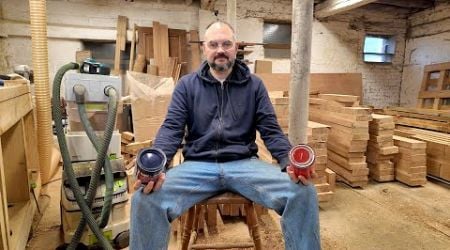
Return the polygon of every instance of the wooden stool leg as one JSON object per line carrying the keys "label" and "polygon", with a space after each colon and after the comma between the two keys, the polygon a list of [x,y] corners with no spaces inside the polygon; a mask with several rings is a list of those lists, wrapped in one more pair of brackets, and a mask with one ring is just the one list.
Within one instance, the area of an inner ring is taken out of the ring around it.
{"label": "wooden stool leg", "polygon": [[187,250],[188,248],[190,238],[192,230],[195,214],[195,206],[189,209],[188,214],[188,215],[185,222],[184,227],[182,234],[181,249],[183,250]]}
{"label": "wooden stool leg", "polygon": [[258,222],[256,216],[254,208],[253,203],[249,204],[245,204],[246,215],[247,219],[247,224],[252,238],[255,246],[255,250],[260,250],[262,249],[262,245],[261,238],[259,232]]}

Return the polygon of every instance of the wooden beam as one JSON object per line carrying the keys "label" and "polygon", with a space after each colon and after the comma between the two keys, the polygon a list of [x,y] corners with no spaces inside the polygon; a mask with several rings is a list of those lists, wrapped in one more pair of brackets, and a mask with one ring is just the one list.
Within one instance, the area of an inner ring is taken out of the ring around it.
{"label": "wooden beam", "polygon": [[316,6],[315,15],[315,17],[319,19],[342,13],[371,3],[376,2],[376,0],[326,0],[326,1]]}
{"label": "wooden beam", "polygon": [[405,8],[413,8],[424,9],[432,7],[434,5],[434,1],[426,0],[413,0],[415,1],[407,0],[379,0],[374,3],[388,5]]}
{"label": "wooden beam", "polygon": [[201,0],[201,6],[200,4],[201,9],[208,10],[213,10],[215,5],[216,0]]}

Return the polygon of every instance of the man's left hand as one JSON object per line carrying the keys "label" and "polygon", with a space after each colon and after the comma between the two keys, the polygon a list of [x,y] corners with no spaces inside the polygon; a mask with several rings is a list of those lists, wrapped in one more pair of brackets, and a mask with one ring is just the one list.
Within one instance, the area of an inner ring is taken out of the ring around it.
{"label": "man's left hand", "polygon": [[317,177],[317,175],[313,169],[310,175],[306,176],[306,177],[302,175],[297,175],[294,171],[294,167],[293,167],[289,165],[289,166],[286,167],[286,171],[292,181],[298,184],[301,183],[304,185],[307,185],[312,182],[311,181],[312,179]]}

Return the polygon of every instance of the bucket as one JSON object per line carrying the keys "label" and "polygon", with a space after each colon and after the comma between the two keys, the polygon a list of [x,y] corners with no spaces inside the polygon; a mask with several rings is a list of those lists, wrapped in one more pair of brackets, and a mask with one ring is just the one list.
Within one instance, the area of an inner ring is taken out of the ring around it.
{"label": "bucket", "polygon": [[165,153],[161,150],[156,148],[144,148],[138,153],[136,163],[136,177],[140,180],[142,184],[146,184],[151,181],[155,181],[160,174],[164,172],[165,167],[167,160]]}
{"label": "bucket", "polygon": [[315,160],[315,155],[314,151],[310,146],[302,144],[300,144],[295,146],[290,150],[289,155],[290,165],[294,168],[294,172],[297,176],[301,175],[305,177],[306,178],[310,178],[311,175],[313,170],[313,164]]}

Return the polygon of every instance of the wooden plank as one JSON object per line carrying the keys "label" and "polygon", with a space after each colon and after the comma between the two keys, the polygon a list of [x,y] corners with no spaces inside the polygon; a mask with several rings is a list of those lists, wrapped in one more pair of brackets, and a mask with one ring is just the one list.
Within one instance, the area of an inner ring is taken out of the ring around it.
{"label": "wooden plank", "polygon": [[395,135],[393,137],[394,143],[396,146],[413,149],[425,149],[426,147],[426,143],[416,140],[408,138]]}
{"label": "wooden plank", "polygon": [[318,97],[322,99],[329,100],[333,100],[339,102],[348,103],[352,103],[359,102],[359,96],[350,95],[334,94],[319,94]]}
{"label": "wooden plank", "polygon": [[[22,95],[27,94],[25,93],[30,93],[30,88],[29,86],[17,85],[19,86],[4,87],[0,88],[0,103],[16,97]],[[2,117],[3,119],[3,114]]]}
{"label": "wooden plank", "polygon": [[131,143],[122,147],[122,151],[127,153],[130,154],[137,155],[137,154],[140,150],[144,148],[149,147],[152,145],[152,140],[147,140],[147,141]]}
{"label": "wooden plank", "polygon": [[398,125],[404,125],[412,127],[421,128],[443,132],[450,133],[450,124],[449,122],[445,122],[428,120],[419,119],[415,118],[403,117],[395,117],[395,123]]}
{"label": "wooden plank", "polygon": [[[190,72],[195,72],[199,68],[201,63],[201,59],[200,44],[198,43],[188,43],[190,44],[191,52],[191,63]],[[190,41],[197,41],[199,40],[199,36],[198,31],[194,30],[192,30],[189,32],[190,36]]]}
{"label": "wooden plank", "polygon": [[355,9],[368,4],[375,2],[377,0],[327,0],[315,6],[315,17],[319,19],[342,13],[350,10]]}
{"label": "wooden plank", "polygon": [[129,68],[130,71],[133,70],[135,54],[136,42],[137,35],[136,34],[137,30],[137,26],[138,25],[134,24],[132,32],[131,49],[130,53]]}
{"label": "wooden plank", "polygon": [[154,52],[153,43],[153,28],[151,27],[145,27],[137,26],[137,36],[136,53],[145,55],[146,60],[148,61],[152,58],[154,58],[154,55],[153,50]]}
{"label": "wooden plank", "polygon": [[25,157],[27,169],[30,171],[34,171],[38,172],[40,171],[39,158],[38,147],[37,149],[38,143],[37,132],[35,126],[35,122],[32,110],[22,119],[22,123],[24,139]]}
{"label": "wooden plank", "polygon": [[[324,94],[339,94],[360,96],[361,100],[363,98],[362,89],[362,73],[310,73],[310,92],[316,92]],[[268,91],[289,91],[290,73],[258,73],[257,76],[262,79]]]}
{"label": "wooden plank", "polygon": [[272,73],[272,61],[264,60],[255,60],[255,73]]}
{"label": "wooden plank", "polygon": [[34,215],[36,210],[35,202],[27,201],[29,202],[24,202],[18,203],[13,206],[9,208],[11,230],[12,234],[11,239],[10,249],[25,249],[26,247],[29,234],[33,220]]}
{"label": "wooden plank", "polygon": [[[16,123],[32,109],[31,97],[30,94],[24,94],[15,98],[0,102],[0,112],[1,116],[0,123],[0,135],[6,131],[10,128]],[[8,88],[4,88],[4,89],[0,89],[0,94],[3,90]],[[24,87],[28,88],[28,86],[18,86],[20,87]],[[6,91],[9,92],[11,91]]]}
{"label": "wooden plank", "polygon": [[[16,123],[8,130],[1,135],[3,154],[9,158],[4,162],[5,180],[6,189],[8,197],[8,203],[16,203],[26,201],[30,199],[28,176],[24,143],[23,125],[21,121]],[[22,185],[18,185],[19,182]]]}
{"label": "wooden plank", "polygon": [[[440,90],[438,91],[423,91],[419,92],[419,97],[417,98],[450,98],[450,90]],[[434,110],[440,110],[436,107],[433,107]]]}
{"label": "wooden plank", "polygon": [[127,131],[123,131],[122,133],[121,131],[121,137],[124,138],[129,141],[133,141],[134,139],[134,134],[131,132]]}
{"label": "wooden plank", "polygon": [[1,232],[0,238],[2,249],[9,249],[10,240],[9,227],[10,229],[9,220],[8,207],[6,187],[5,174],[5,169],[3,156],[2,143],[2,139],[0,136],[0,231],[1,229],[0,234]]}
{"label": "wooden plank", "polygon": [[124,16],[119,15],[117,21],[117,32],[116,37],[115,54],[113,74],[119,75],[120,71],[121,51],[125,50],[126,36],[126,32],[128,20],[128,18]]}
{"label": "wooden plank", "polygon": [[177,62],[181,64],[180,74],[183,75],[189,73],[188,64],[189,60],[188,49],[187,34],[186,30],[174,29],[168,29],[169,47],[169,57],[174,57],[178,58]]}
{"label": "wooden plank", "polygon": [[89,50],[85,50],[81,51],[76,51],[76,61],[79,65],[80,64],[85,60],[88,58],[92,58],[92,52]]}
{"label": "wooden plank", "polygon": [[161,66],[165,65],[165,59],[166,61],[169,57],[169,41],[168,26],[166,25],[161,24],[158,22],[153,22],[153,42],[154,52],[155,58],[154,56],[155,63],[159,68],[160,72],[161,70]]}

